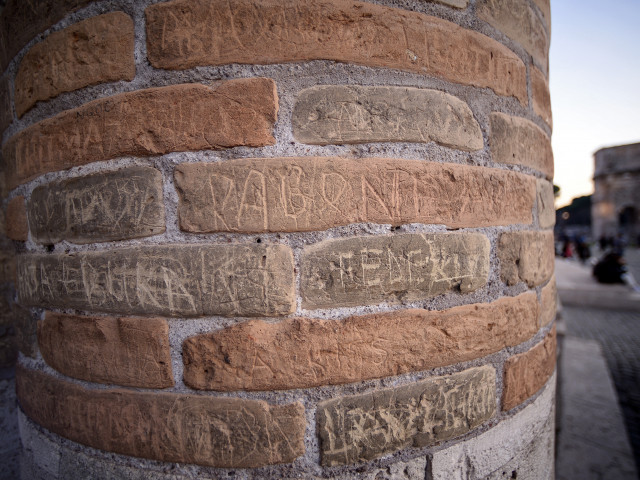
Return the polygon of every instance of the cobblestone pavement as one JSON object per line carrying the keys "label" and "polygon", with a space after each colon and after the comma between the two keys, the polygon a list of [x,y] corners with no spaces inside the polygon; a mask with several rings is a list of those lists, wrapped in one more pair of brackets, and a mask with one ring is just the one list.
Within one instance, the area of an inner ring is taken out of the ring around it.
{"label": "cobblestone pavement", "polygon": [[567,325],[567,335],[596,340],[601,344],[609,368],[614,381],[618,397],[623,413],[637,468],[640,472],[640,312],[623,311],[573,307],[564,306],[562,313]]}

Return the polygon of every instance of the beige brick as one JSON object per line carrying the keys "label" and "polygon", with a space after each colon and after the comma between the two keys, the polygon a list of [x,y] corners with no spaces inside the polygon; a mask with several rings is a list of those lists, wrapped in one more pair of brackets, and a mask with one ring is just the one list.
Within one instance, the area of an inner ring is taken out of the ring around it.
{"label": "beige brick", "polygon": [[509,285],[514,285],[520,282],[526,282],[529,287],[540,285],[548,280],[553,275],[555,254],[553,231],[519,231],[503,233],[500,237],[498,252],[500,263],[501,278]]}
{"label": "beige brick", "polygon": [[189,338],[183,343],[184,379],[186,384],[194,388],[224,391],[243,390],[280,390],[349,383],[435,368],[480,358],[510,346],[515,346],[531,338],[537,331],[538,305],[535,293],[529,292],[516,297],[503,298],[492,303],[461,306],[442,311],[429,311],[415,309],[353,317],[338,321],[301,318],[288,319],[277,323],[267,323],[259,320],[246,322],[209,334],[204,334]]}
{"label": "beige brick", "polygon": [[297,98],[292,118],[294,136],[299,142],[311,144],[346,144],[376,142],[433,142],[461,150],[472,151],[482,149],[484,145],[481,129],[467,104],[454,96],[435,90],[406,87],[337,85],[311,87],[300,92]]}
{"label": "beige brick", "polygon": [[533,66],[531,66],[530,73],[531,77],[532,99],[532,103],[535,113],[541,117],[552,130],[553,125],[549,85],[547,78],[540,70]]}
{"label": "beige brick", "polygon": [[557,290],[555,276],[553,276],[546,286],[541,291],[540,326],[545,326],[552,322],[556,316],[557,302]]}
{"label": "beige brick", "polygon": [[184,163],[175,168],[175,181],[180,199],[178,210],[181,230],[200,233],[222,231],[243,232],[310,231],[363,222],[401,224],[414,222],[444,224],[450,227],[476,227],[517,223],[531,224],[535,180],[525,175],[493,169],[447,164],[438,164],[417,160],[383,159],[353,159],[312,157],[288,157],[275,159],[241,159],[210,163]]}
{"label": "beige brick", "polygon": [[8,204],[5,218],[6,224],[6,231],[7,237],[17,241],[25,241],[28,239],[29,227],[28,228],[25,200],[24,196],[16,196]]}
{"label": "beige brick", "polygon": [[552,183],[544,180],[538,179],[537,182],[537,196],[538,220],[540,228],[549,228],[554,226],[556,218],[555,211],[555,199],[553,185]]}
{"label": "beige brick", "polygon": [[15,100],[17,115],[21,116],[39,101],[47,100],[60,94],[91,85],[122,80],[132,81],[135,76],[134,43],[134,29],[133,20],[123,12],[112,12],[82,21],[50,35],[43,41],[33,46],[22,59],[15,80]]}
{"label": "beige brick", "polygon": [[159,155],[179,151],[220,149],[243,145],[256,147],[275,143],[272,133],[277,111],[277,97],[274,81],[263,78],[227,80],[214,87],[197,84],[186,84],[140,90],[93,101],[75,109],[64,112],[27,128],[9,139],[2,149],[7,168],[9,189],[45,173],[128,155],[137,156]]}
{"label": "beige brick", "polygon": [[79,243],[99,242],[144,237],[165,232],[165,215],[163,201],[162,173],[151,167],[131,167],[111,172],[104,172],[50,183],[33,190],[28,206],[30,227],[34,241],[46,244],[53,244],[63,240]]}
{"label": "beige brick", "polygon": [[19,404],[26,415],[45,428],[73,441],[110,452],[168,462],[188,463],[225,468],[249,468],[292,461],[304,453],[304,438],[305,426],[304,409],[302,404],[270,405],[263,401],[166,393],[149,393],[123,389],[90,390],[69,382],[21,366],[17,368],[16,382]]}
{"label": "beige brick", "polygon": [[318,431],[321,442],[322,465],[332,466],[367,461],[409,447],[423,447],[445,441],[468,432],[493,416],[495,412],[495,370],[489,365],[442,377],[434,377],[412,384],[391,389],[379,390],[360,395],[339,398],[320,403],[317,412]]}
{"label": "beige brick", "polygon": [[480,0],[476,8],[478,17],[486,21],[509,37],[522,45],[533,57],[539,64],[546,67],[548,62],[549,40],[542,21],[530,6],[529,0]]}
{"label": "beige brick", "polygon": [[490,144],[493,160],[499,163],[523,165],[538,170],[545,174],[549,179],[553,179],[554,168],[553,154],[549,137],[535,124],[523,118],[509,116],[502,113],[493,112],[490,117],[491,131]]}
{"label": "beige brick", "polygon": [[40,0],[36,1],[14,0],[7,0],[6,4],[0,15],[0,70],[4,71],[11,60],[31,39],[56,23],[69,13],[88,4],[92,0]]}
{"label": "beige brick", "polygon": [[61,254],[33,254],[19,256],[19,297],[22,305],[66,308],[127,314],[185,316],[190,317],[212,315],[239,316],[274,316],[292,313],[295,308],[293,257],[290,248],[280,245],[169,245],[126,248],[108,251],[75,253],[71,255]]}
{"label": "beige brick", "polygon": [[382,302],[397,303],[425,299],[453,290],[465,293],[474,291],[487,283],[489,268],[489,240],[482,234],[469,233],[465,234],[402,234],[390,236],[362,237],[324,241],[305,249],[301,259],[301,281],[302,307],[308,309],[377,304]]}
{"label": "beige brick", "polygon": [[232,63],[266,64],[320,60],[328,60],[401,70],[426,75],[433,75],[457,83],[490,88],[500,95],[517,97],[523,105],[527,103],[526,74],[523,62],[506,47],[490,38],[441,19],[410,11],[348,0],[326,0],[321,3],[292,0],[175,0],[149,6],[146,10],[148,58],[155,68],[184,69],[204,65],[220,65]]}
{"label": "beige brick", "polygon": [[146,388],[163,388],[173,386],[169,337],[169,328],[166,320],[157,318],[133,318],[91,317],[47,312],[44,320],[38,324],[38,342],[41,354],[49,365],[67,376],[92,382]]}
{"label": "beige brick", "polygon": [[513,356],[505,363],[504,378],[504,387],[502,399],[502,410],[509,410],[522,403],[533,395],[544,386],[555,370],[556,360],[556,330],[554,326],[544,340],[525,353]]}
{"label": "beige brick", "polygon": [[11,97],[11,88],[7,75],[0,82],[0,136],[12,122],[13,120]]}

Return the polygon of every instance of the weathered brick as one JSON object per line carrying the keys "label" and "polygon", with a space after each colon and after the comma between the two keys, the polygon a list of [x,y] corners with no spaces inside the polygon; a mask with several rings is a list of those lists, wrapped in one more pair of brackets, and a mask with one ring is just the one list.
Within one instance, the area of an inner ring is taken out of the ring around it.
{"label": "weathered brick", "polygon": [[542,21],[530,6],[529,0],[481,0],[477,6],[478,17],[486,21],[523,46],[541,66],[547,67],[549,45],[549,40]]}
{"label": "weathered brick", "polygon": [[28,238],[29,229],[27,221],[26,205],[24,196],[16,196],[8,204],[5,218],[6,220],[6,233],[9,238],[18,241],[26,241]]}
{"label": "weathered brick", "polygon": [[539,8],[542,14],[546,24],[548,31],[551,27],[551,17],[550,0],[533,0],[534,4]]}
{"label": "weathered brick", "polygon": [[454,96],[435,90],[406,87],[339,85],[329,85],[309,88],[299,93],[292,116],[293,135],[299,142],[318,145],[378,142],[433,142],[461,150],[472,151],[482,149],[484,145],[481,129],[467,104]]}
{"label": "weathered brick", "polygon": [[155,68],[184,69],[204,65],[219,65],[232,63],[265,64],[319,60],[328,60],[401,70],[426,75],[433,75],[453,82],[493,89],[497,94],[517,97],[523,105],[527,103],[525,67],[521,60],[503,45],[488,37],[441,19],[405,10],[349,0],[326,0],[321,3],[290,0],[175,0],[149,6],[146,10],[148,58]]}
{"label": "weathered brick", "polygon": [[162,173],[154,168],[137,166],[110,172],[105,172],[50,183],[33,190],[28,206],[30,227],[33,239],[38,243],[51,244],[66,240],[76,243],[87,243],[144,237],[165,232],[165,215],[163,201]]}
{"label": "weathered brick", "polygon": [[13,119],[11,99],[11,89],[9,81],[6,75],[0,82],[0,136],[8,126],[12,123]]}
{"label": "weathered brick", "polygon": [[547,78],[540,70],[533,66],[532,65],[530,70],[531,74],[532,103],[535,113],[541,117],[551,129],[553,125],[549,85]]}
{"label": "weathered brick", "polygon": [[528,340],[538,331],[538,305],[535,293],[529,292],[514,298],[503,298],[492,303],[461,306],[442,311],[429,311],[416,309],[353,317],[338,321],[301,318],[287,319],[275,324],[261,321],[248,321],[216,332],[188,338],[183,344],[184,382],[193,388],[225,391],[242,390],[278,390],[348,383],[430,369],[476,359]]}
{"label": "weathered brick", "polygon": [[503,233],[500,237],[498,252],[500,263],[501,278],[509,285],[514,285],[520,282],[526,282],[529,287],[540,285],[548,280],[553,275],[555,254],[553,231],[519,231]]}
{"label": "weathered brick", "polygon": [[491,131],[490,144],[493,160],[500,163],[521,165],[538,170],[545,174],[549,179],[553,178],[554,170],[553,154],[549,137],[535,124],[523,118],[514,117],[501,113],[494,112],[490,116]]}
{"label": "weathered brick", "polygon": [[15,80],[15,102],[17,115],[21,116],[37,102],[47,100],[65,92],[100,83],[122,80],[132,81],[135,76],[134,43],[134,27],[132,19],[123,12],[112,12],[82,21],[50,35],[43,41],[33,46],[22,59]]}
{"label": "weathered brick", "polygon": [[538,220],[540,228],[549,228],[554,226],[556,217],[555,208],[555,199],[553,185],[552,183],[544,180],[538,179],[537,182],[537,195]]}
{"label": "weathered brick", "polygon": [[140,90],[93,101],[75,109],[64,112],[27,128],[9,139],[2,149],[8,173],[7,183],[12,188],[41,174],[127,155],[140,156],[158,155],[177,151],[218,149],[239,146],[264,146],[275,142],[271,132],[276,119],[277,109],[277,94],[273,80],[262,78],[228,80],[214,87],[197,84],[186,84]]}
{"label": "weathered brick", "polygon": [[222,231],[243,232],[310,231],[363,222],[401,224],[414,222],[444,224],[450,227],[476,227],[517,223],[531,224],[534,193],[534,180],[526,175],[492,169],[449,164],[438,164],[417,160],[383,159],[353,159],[310,157],[289,157],[274,159],[241,159],[210,163],[184,163],[175,168],[175,181],[180,199],[178,210],[181,230],[200,233]]}
{"label": "weathered brick", "polygon": [[11,313],[13,317],[16,334],[15,339],[16,344],[20,352],[27,356],[35,358],[36,352],[38,351],[37,342],[37,323],[28,310],[16,304],[12,304]]}
{"label": "weathered brick", "polygon": [[554,326],[544,340],[525,353],[513,356],[505,363],[504,378],[504,387],[502,399],[502,410],[510,410],[532,396],[544,386],[555,370],[556,360],[556,330]]}
{"label": "weathered brick", "polygon": [[554,275],[546,286],[541,291],[540,326],[545,326],[552,322],[556,316],[557,302],[557,289],[555,277]]}
{"label": "weathered brick", "polygon": [[324,241],[305,249],[301,261],[301,282],[302,306],[307,309],[375,304],[382,302],[397,303],[429,298],[454,289],[466,293],[480,288],[487,282],[489,269],[489,241],[483,234],[402,234],[390,236],[360,237]]}
{"label": "weathered brick", "polygon": [[93,382],[145,388],[163,388],[173,386],[168,328],[167,320],[156,318],[134,318],[90,317],[47,312],[44,320],[38,324],[38,342],[41,354],[49,365],[67,376]]}
{"label": "weathered brick", "polygon": [[18,290],[21,304],[33,306],[54,307],[129,314],[185,316],[221,315],[232,316],[272,316],[292,313],[295,308],[293,257],[290,248],[280,245],[175,245],[129,248],[107,251],[70,254],[39,254],[23,255],[18,258],[19,281]]}
{"label": "weathered brick", "polygon": [[15,249],[10,246],[3,246],[0,250],[0,283],[15,283],[16,279],[16,258]]}
{"label": "weathered brick", "polygon": [[435,377],[409,385],[326,401],[319,404],[317,411],[318,430],[321,442],[322,463],[329,466],[347,464],[368,460],[409,447],[423,447],[447,440],[466,433],[492,417],[495,412],[495,371],[490,365],[463,371],[449,376]]}
{"label": "weathered brick", "polygon": [[14,0],[8,0],[0,16],[0,70],[4,71],[11,59],[34,37],[59,21],[69,13],[87,4],[92,0],[40,0],[36,1]]}
{"label": "weathered brick", "polygon": [[292,461],[304,453],[305,418],[303,406],[299,403],[283,405],[270,405],[263,401],[164,393],[149,393],[120,389],[92,390],[39,372],[17,367],[16,383],[19,403],[26,415],[39,424],[55,433],[79,443],[111,452],[169,462],[189,463],[226,468],[249,468]]}

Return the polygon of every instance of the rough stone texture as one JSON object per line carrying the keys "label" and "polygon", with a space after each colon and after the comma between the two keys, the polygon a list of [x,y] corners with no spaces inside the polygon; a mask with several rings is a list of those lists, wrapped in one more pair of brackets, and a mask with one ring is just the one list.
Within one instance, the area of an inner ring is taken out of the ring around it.
{"label": "rough stone texture", "polygon": [[275,324],[258,321],[245,322],[213,333],[188,338],[183,344],[184,382],[193,388],[228,391],[237,390],[278,390],[355,382],[433,368],[476,359],[528,340],[537,332],[538,305],[535,293],[529,292],[516,297],[503,298],[491,303],[462,306],[442,311],[409,310],[347,318],[343,320],[287,319]]}
{"label": "rough stone texture", "polygon": [[16,283],[16,257],[14,249],[4,246],[0,250],[0,283]]}
{"label": "rough stone texture", "polygon": [[552,115],[549,85],[547,78],[540,70],[533,66],[531,66],[530,71],[532,94],[532,103],[535,113],[541,117],[551,129],[553,125]]}
{"label": "rough stone texture", "polygon": [[11,88],[8,77],[6,75],[0,82],[0,136],[8,126],[12,123],[13,119],[11,99]]}
{"label": "rough stone texture", "polygon": [[40,243],[53,244],[63,240],[79,243],[86,243],[144,237],[165,232],[165,215],[163,201],[163,184],[161,171],[148,167],[131,167],[111,172],[101,173],[54,182],[34,189],[29,202],[29,221],[33,240]]}
{"label": "rough stone texture", "polygon": [[28,238],[29,229],[27,221],[26,205],[24,196],[16,196],[7,204],[7,211],[5,216],[6,224],[6,234],[10,239],[18,241],[26,241]]}
{"label": "rough stone texture", "polygon": [[128,248],[98,252],[85,252],[74,254],[36,254],[20,256],[18,261],[20,270],[18,290],[21,303],[32,306],[70,308],[128,314],[186,316],[224,315],[229,316],[273,316],[291,314],[295,308],[293,258],[291,250],[285,245],[172,245]]}
{"label": "rough stone texture", "polygon": [[399,224],[414,222],[444,224],[450,227],[476,227],[517,223],[531,224],[535,180],[525,175],[493,169],[447,164],[436,164],[419,160],[383,159],[374,158],[353,160],[340,158],[306,157],[289,157],[273,159],[239,159],[213,163],[182,163],[175,168],[175,180],[180,200],[178,210],[181,229],[196,233],[223,231],[242,232],[303,231],[323,230],[340,225],[364,222]]}
{"label": "rough stone texture", "polygon": [[548,60],[549,42],[542,20],[531,8],[528,0],[481,0],[477,6],[477,16],[486,21],[523,46],[533,57],[538,63],[546,68]]}
{"label": "rough stone texture", "polygon": [[523,118],[514,117],[501,113],[495,112],[490,115],[491,130],[490,143],[493,160],[500,163],[521,165],[538,170],[545,174],[549,179],[553,179],[554,169],[553,154],[549,137],[535,124]]}
{"label": "rough stone texture", "polygon": [[347,144],[377,142],[435,142],[441,145],[468,151],[483,149],[484,144],[481,129],[467,104],[454,96],[435,90],[387,86],[328,85],[309,88],[299,93],[292,116],[293,133],[296,140],[303,143],[323,145],[330,144]]}
{"label": "rough stone texture", "polygon": [[157,318],[134,318],[88,317],[47,312],[44,320],[38,324],[38,342],[41,354],[49,365],[67,376],[93,382],[145,388],[163,388],[173,386],[169,337],[169,328],[166,320]]}
{"label": "rough stone texture", "polygon": [[500,260],[501,279],[509,285],[514,285],[521,281],[526,282],[529,287],[537,286],[547,281],[553,273],[555,253],[553,231],[547,231],[539,232],[533,231],[504,232],[500,237],[498,248],[498,256]]}
{"label": "rough stone texture", "polygon": [[435,0],[436,2],[453,7],[463,9],[467,7],[468,5],[468,0]]}
{"label": "rough stone texture", "polygon": [[529,480],[552,480],[554,459],[555,376],[548,383],[544,391],[535,401],[513,416],[504,420],[481,435],[464,441],[434,453],[431,463],[432,480],[471,480],[507,478],[513,478]]}
{"label": "rough stone texture", "polygon": [[489,256],[490,246],[487,237],[481,234],[402,234],[390,236],[358,237],[325,241],[307,248],[301,259],[301,283],[302,307],[308,309],[343,306],[369,305],[382,302],[397,303],[429,298],[454,289],[467,293],[482,287],[487,281],[489,269]]}
{"label": "rough stone texture", "polygon": [[39,0],[35,1],[15,0],[8,0],[0,16],[0,70],[4,71],[8,64],[13,58],[31,39],[63,18],[69,13],[87,4],[92,0]]}
{"label": "rough stone texture", "polygon": [[409,385],[326,401],[319,404],[317,412],[318,431],[321,442],[322,464],[332,466],[370,460],[409,446],[423,447],[447,440],[466,433],[492,417],[495,412],[495,370],[489,366],[482,366],[444,377],[435,377]]}
{"label": "rough stone texture", "polygon": [[545,326],[552,322],[556,316],[557,302],[557,290],[555,276],[553,276],[549,282],[541,291],[540,327]]}
{"label": "rough stone texture", "polygon": [[[330,477],[334,480],[354,480],[354,478],[361,480],[424,480],[427,467],[427,457],[419,457],[406,461],[398,461],[386,467],[373,469],[369,471],[363,472],[358,471],[357,474],[333,475]],[[316,480],[320,480],[325,477],[312,477]]]}
{"label": "rough stone texture", "polygon": [[544,180],[538,179],[537,182],[537,192],[538,220],[540,228],[549,228],[555,226],[555,199],[553,185],[552,183]]}
{"label": "rough stone texture", "polygon": [[178,151],[219,149],[242,145],[261,146],[276,143],[271,132],[276,119],[278,105],[275,84],[272,80],[263,78],[229,80],[212,87],[199,84],[185,84],[134,91],[92,101],[78,108],[64,112],[29,127],[9,139],[3,148],[3,155],[6,162],[8,175],[7,183],[12,188],[41,174],[127,155],[140,156],[158,155]]}
{"label": "rough stone texture", "polygon": [[544,385],[554,372],[556,363],[556,331],[555,327],[548,333],[544,340],[526,352],[512,357],[505,362],[504,381],[504,387],[502,399],[502,410],[510,410],[532,396]]}
{"label": "rough stone texture", "polygon": [[493,89],[497,94],[517,97],[523,105],[527,103],[525,67],[521,60],[503,45],[488,37],[441,19],[414,12],[348,0],[327,0],[320,3],[291,0],[177,0],[153,5],[146,9],[148,58],[155,68],[186,69],[202,65],[219,65],[231,63],[266,64],[315,60],[328,60],[401,70],[440,77],[453,82]]}
{"label": "rough stone texture", "polygon": [[270,405],[263,401],[163,393],[147,393],[128,390],[90,390],[39,372],[18,367],[16,381],[19,404],[26,415],[44,427],[71,440],[100,449],[128,455],[170,462],[178,462],[229,468],[249,468],[272,464],[291,462],[304,452],[305,411],[302,404]]}
{"label": "rough stone texture", "polygon": [[18,428],[18,410],[15,389],[15,380],[13,377],[7,378],[3,376],[0,380],[0,459],[0,478],[4,480],[14,480],[19,478],[19,460],[21,449],[21,445]]}
{"label": "rough stone texture", "polygon": [[546,24],[548,29],[552,28],[551,27],[551,17],[550,0],[533,0],[533,2],[541,11]]}
{"label": "rough stone texture", "polygon": [[75,90],[86,86],[120,80],[132,81],[135,76],[134,43],[134,31],[133,20],[123,12],[112,12],[79,22],[65,29],[51,34],[43,41],[33,46],[24,57],[20,64],[15,81],[15,103],[17,115],[21,116],[37,102],[50,99],[61,93]]}

